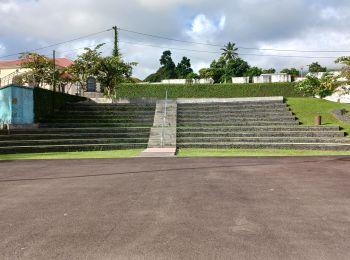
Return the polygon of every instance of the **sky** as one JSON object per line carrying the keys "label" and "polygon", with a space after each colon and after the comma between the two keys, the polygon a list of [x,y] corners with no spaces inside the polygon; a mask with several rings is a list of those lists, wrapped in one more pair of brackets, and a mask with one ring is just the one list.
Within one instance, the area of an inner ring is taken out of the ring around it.
{"label": "sky", "polygon": [[[47,46],[53,44],[79,38],[87,35],[91,36],[53,47],[40,50],[38,52],[49,56],[55,48],[59,57],[67,57],[73,59],[83,52],[83,47],[106,43],[103,49],[104,55],[111,54],[113,46],[113,31],[106,31],[113,26],[120,28],[119,35],[121,52],[125,61],[138,63],[133,75],[142,79],[159,69],[159,59],[163,51],[171,49],[174,62],[178,63],[184,55],[191,59],[192,66],[196,72],[201,68],[208,67],[213,59],[217,59],[221,53],[220,48],[228,42],[234,42],[239,48],[240,57],[247,61],[252,66],[281,69],[293,67],[306,69],[308,64],[317,61],[322,65],[332,68],[337,68],[334,62],[336,57],[350,55],[350,0],[278,0],[152,0],[55,0],[0,0],[0,60],[8,60],[18,58],[14,54]],[[180,40],[174,41],[129,32],[125,30]],[[314,52],[276,51],[277,50],[316,51]]]}

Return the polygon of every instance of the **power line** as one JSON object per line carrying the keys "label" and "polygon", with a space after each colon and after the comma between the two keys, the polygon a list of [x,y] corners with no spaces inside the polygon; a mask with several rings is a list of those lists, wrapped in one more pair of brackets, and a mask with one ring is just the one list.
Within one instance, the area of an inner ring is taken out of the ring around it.
{"label": "power line", "polygon": [[87,38],[101,34],[112,30],[113,29],[108,29],[106,30],[105,30],[90,34],[86,35],[80,37],[65,41],[52,44],[42,47],[31,50],[29,50],[21,52],[11,54],[0,57],[0,59],[1,59],[5,58],[19,55],[23,53],[31,52],[35,52],[41,50],[53,47],[65,44],[80,40],[86,38]]}
{"label": "power line", "polygon": [[[237,46],[238,49],[254,50],[265,51],[287,52],[291,52],[310,53],[343,53],[350,52],[350,50],[342,50],[338,51],[334,50],[304,50],[288,49],[284,49],[264,48],[259,48],[251,47]],[[120,28],[118,28],[118,30],[131,33],[150,37],[155,38],[163,39],[171,41],[201,45],[211,46],[216,47],[225,47],[224,45],[214,44],[199,42],[182,40],[173,38],[156,35],[144,33],[126,29]]]}
{"label": "power line", "polygon": [[[246,56],[254,56],[271,57],[290,58],[301,58],[320,59],[335,59],[339,57],[329,56],[310,56],[290,55],[283,55],[263,54],[258,54],[242,53],[238,53],[239,55]],[[132,42],[120,41],[122,43],[141,46],[159,48],[173,50],[177,50],[193,52],[204,53],[217,54],[221,54],[221,52],[216,51],[212,51],[198,50],[181,48],[165,46],[157,45],[153,45],[137,43]]]}

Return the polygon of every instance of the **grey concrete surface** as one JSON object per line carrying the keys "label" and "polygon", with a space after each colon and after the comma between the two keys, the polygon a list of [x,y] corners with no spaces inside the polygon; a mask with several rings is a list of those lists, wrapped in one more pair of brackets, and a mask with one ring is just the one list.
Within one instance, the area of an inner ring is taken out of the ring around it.
{"label": "grey concrete surface", "polygon": [[225,103],[244,102],[249,102],[272,101],[283,102],[284,98],[285,97],[278,96],[280,97],[259,97],[239,98],[179,98],[176,100],[178,105],[179,104],[188,104],[195,103],[193,104],[204,103]]}
{"label": "grey concrete surface", "polygon": [[350,259],[350,157],[314,157],[282,158],[150,158],[52,161],[0,161],[0,259],[309,259]]}

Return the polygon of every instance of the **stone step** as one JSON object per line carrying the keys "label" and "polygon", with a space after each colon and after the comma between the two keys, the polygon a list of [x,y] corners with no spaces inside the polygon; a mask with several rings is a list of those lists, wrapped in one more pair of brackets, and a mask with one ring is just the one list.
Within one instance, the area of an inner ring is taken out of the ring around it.
{"label": "stone step", "polygon": [[295,117],[291,117],[289,116],[287,117],[228,117],[204,118],[206,117],[200,118],[178,118],[177,122],[181,124],[189,124],[198,122],[202,123],[209,122],[228,122],[232,123],[237,122],[258,122],[262,121],[271,122],[277,121],[281,123],[286,122],[294,122],[296,121]]}
{"label": "stone step", "polygon": [[350,138],[338,138],[316,137],[177,137],[177,144],[186,143],[238,143],[236,142],[245,143],[301,143],[346,143],[350,144]]}
{"label": "stone step", "polygon": [[178,108],[177,111],[179,114],[186,113],[205,113],[209,112],[211,113],[230,112],[250,112],[257,111],[266,113],[267,112],[287,111],[290,111],[288,107],[257,107],[251,108],[247,107],[229,108],[228,107],[214,108],[207,107],[205,108],[200,108],[184,109]]}
{"label": "stone step", "polygon": [[154,113],[150,114],[143,115],[145,114],[137,115],[139,114],[125,115],[121,115],[117,114],[113,115],[92,115],[88,114],[82,115],[77,115],[73,114],[73,115],[68,114],[64,115],[57,115],[53,116],[45,120],[54,120],[73,119],[88,119],[86,120],[102,119],[140,119],[138,118],[152,120],[154,119]]}
{"label": "stone step", "polygon": [[271,102],[273,101],[269,102],[231,102],[211,103],[192,103],[182,104],[178,104],[178,107],[182,108],[199,107],[232,107],[251,106],[287,106],[287,104],[282,102],[275,101]]}
{"label": "stone step", "polygon": [[71,133],[54,133],[50,134],[46,133],[28,134],[18,134],[4,135],[0,135],[0,141],[19,140],[42,140],[65,139],[92,139],[97,138],[95,139],[106,138],[145,138],[148,140],[150,132],[149,131],[145,132],[137,133],[139,132],[132,133],[134,132],[128,133],[75,133],[77,134]]}
{"label": "stone step", "polygon": [[344,132],[338,131],[329,131],[331,132],[326,131],[322,132],[317,131],[270,131],[250,132],[252,131],[244,132],[218,132],[215,131],[211,132],[178,132],[177,134],[178,138],[185,137],[191,138],[200,137],[257,137],[343,137],[345,136]]}
{"label": "stone step", "polygon": [[152,125],[153,123],[153,118],[139,118],[121,119],[117,118],[107,119],[101,119],[97,118],[93,119],[84,119],[72,118],[68,119],[54,119],[42,120],[41,122],[42,124],[47,123],[58,123],[56,124],[65,123],[71,123],[78,124],[85,123],[83,124],[98,123],[135,123],[135,124],[139,123]]}
{"label": "stone step", "polygon": [[148,142],[148,138],[104,138],[100,139],[62,139],[40,140],[18,140],[4,141],[0,141],[0,147],[24,146],[34,146],[32,147],[43,145],[68,145],[75,144],[73,145],[92,144],[107,144],[130,143],[128,144],[137,143],[146,143]]}
{"label": "stone step", "polygon": [[288,122],[274,121],[249,121],[225,122],[221,121],[213,122],[203,122],[199,121],[195,122],[178,122],[178,126],[194,126],[192,127],[199,126],[280,126],[282,122],[284,126],[285,125],[299,125],[298,121],[293,120],[293,121]]}
{"label": "stone step", "polygon": [[83,103],[85,104],[79,103],[66,103],[65,107],[70,108],[82,107],[93,108],[116,108],[114,107],[123,108],[132,108],[136,107],[137,108],[141,107],[148,108],[155,108],[156,106],[156,104],[141,104],[143,105],[137,104],[108,104],[90,103],[91,104]]}
{"label": "stone step", "polygon": [[220,112],[197,113],[196,111],[183,113],[177,112],[178,117],[206,117],[227,116],[239,117],[252,116],[293,116],[293,112],[285,110],[287,111],[273,111],[269,112],[253,111],[248,111],[242,112],[238,111]]}
{"label": "stone step", "polygon": [[179,121],[180,120],[184,120],[182,121],[188,120],[199,119],[203,120],[206,119],[208,120],[220,118],[221,119],[241,119],[250,118],[254,119],[259,118],[280,119],[295,119],[295,116],[291,115],[286,115],[282,114],[280,115],[276,115],[260,114],[262,115],[248,114],[243,116],[241,115],[207,115],[204,114],[200,115],[182,115],[177,117]]}
{"label": "stone step", "polygon": [[128,117],[129,116],[144,116],[142,115],[149,116],[154,116],[155,111],[145,111],[141,110],[139,111],[59,111],[55,114],[57,115],[68,116],[113,116],[115,115]]}
{"label": "stone step", "polygon": [[339,131],[339,126],[301,126],[303,125],[295,126],[284,126],[278,125],[280,126],[225,126],[215,127],[217,126],[209,127],[179,127],[177,128],[177,132],[245,132],[266,131],[302,131]]}
{"label": "stone step", "polygon": [[140,122],[142,123],[48,123],[40,124],[40,127],[45,128],[94,128],[101,128],[120,127],[139,127],[143,126],[144,127],[148,127],[152,126],[152,123],[144,123]]}
{"label": "stone step", "polygon": [[323,143],[322,144],[316,143],[251,143],[238,142],[234,143],[179,143],[177,148],[195,148],[218,149],[228,149],[232,148],[239,149],[239,148],[246,149],[296,149],[315,150],[346,151],[350,150],[350,144],[345,144]]}
{"label": "stone step", "polygon": [[150,107],[144,106],[146,107],[138,106],[131,107],[111,106],[75,106],[73,107],[65,107],[60,110],[61,111],[115,111],[113,112],[122,111],[155,111],[155,107]]}
{"label": "stone step", "polygon": [[112,150],[135,149],[147,149],[147,143],[138,143],[140,144],[134,143],[133,144],[127,143],[124,144],[121,143],[117,144],[96,144],[74,145],[56,145],[24,146],[0,147],[0,154],[7,154],[30,153],[36,153],[59,152],[66,152],[87,151],[97,151]]}
{"label": "stone step", "polygon": [[[76,134],[80,133],[84,134],[85,133],[145,133],[145,132],[149,133],[150,131],[150,127],[118,127],[120,128],[114,127],[98,128],[94,127],[88,128],[83,128],[79,127],[77,128],[42,128],[26,130],[21,129],[11,130],[11,135],[22,134],[57,134],[76,133]],[[5,136],[7,135],[7,131],[2,131],[1,134]]]}

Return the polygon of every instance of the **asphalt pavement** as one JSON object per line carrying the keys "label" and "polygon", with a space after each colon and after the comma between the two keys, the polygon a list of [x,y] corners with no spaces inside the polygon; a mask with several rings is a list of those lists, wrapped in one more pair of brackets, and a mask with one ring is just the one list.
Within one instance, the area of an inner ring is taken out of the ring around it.
{"label": "asphalt pavement", "polygon": [[271,158],[257,157],[247,158],[151,158],[76,160],[0,161],[0,259],[292,259],[331,259],[350,259],[350,157],[275,157]]}

